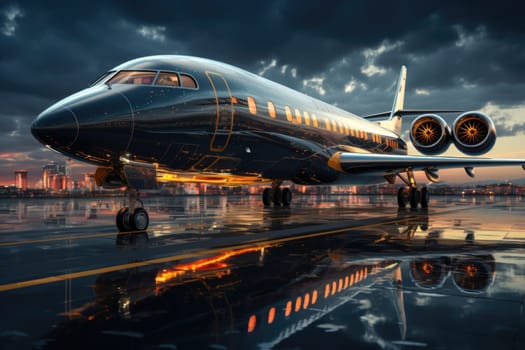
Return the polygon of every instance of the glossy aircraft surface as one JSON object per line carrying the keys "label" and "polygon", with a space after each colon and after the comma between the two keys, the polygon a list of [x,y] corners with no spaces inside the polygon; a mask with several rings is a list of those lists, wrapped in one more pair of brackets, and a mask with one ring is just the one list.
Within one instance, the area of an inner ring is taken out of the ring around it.
{"label": "glossy aircraft surface", "polygon": [[[525,160],[439,157],[433,156],[446,150],[452,142],[467,155],[480,155],[491,149],[496,139],[495,127],[489,117],[480,112],[467,112],[460,115],[451,127],[439,116],[434,113],[447,110],[418,111],[404,109],[406,68],[402,66],[392,110],[362,118],[236,67],[207,59],[185,56],[152,56],[132,60],[110,70],[90,87],[60,101],[41,113],[31,126],[32,133],[43,144],[70,157],[97,165],[96,178],[98,184],[107,187],[127,186],[129,190],[129,207],[121,208],[116,221],[120,231],[145,230],[150,222],[147,212],[135,204],[138,190],[155,188],[157,182],[203,182],[231,186],[243,184],[267,183],[272,185],[263,192],[264,205],[290,205],[291,190],[279,187],[284,180],[304,185],[393,183],[398,176],[407,186],[399,189],[398,206],[428,206],[428,193],[425,187],[418,188],[412,171],[424,171],[430,181],[439,182],[438,169],[464,167],[468,175],[473,176],[473,166],[523,165]],[[402,116],[406,114],[422,114],[412,122],[410,137],[415,147],[427,156],[408,156],[406,143],[400,136]]]}

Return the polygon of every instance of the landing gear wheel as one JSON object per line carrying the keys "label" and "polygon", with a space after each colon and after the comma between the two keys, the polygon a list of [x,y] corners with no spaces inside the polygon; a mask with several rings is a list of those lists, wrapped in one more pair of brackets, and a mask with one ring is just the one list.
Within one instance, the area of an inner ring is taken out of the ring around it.
{"label": "landing gear wheel", "polygon": [[273,195],[274,193],[273,200],[274,204],[276,207],[281,206],[282,202],[282,191],[279,187],[275,187]]}
{"label": "landing gear wheel", "polygon": [[130,223],[130,217],[129,208],[127,207],[122,207],[117,214],[116,219],[116,223],[117,227],[120,232],[128,232],[132,230]]}
{"label": "landing gear wheel", "polygon": [[272,192],[270,188],[265,188],[263,192],[263,197],[262,195],[263,201],[264,206],[270,206],[273,201],[272,194]]}
{"label": "landing gear wheel", "polygon": [[417,207],[420,202],[420,193],[419,189],[418,189],[414,187],[410,188],[410,196],[409,194],[410,200],[410,207],[413,209],[417,208]]}
{"label": "landing gear wheel", "polygon": [[409,202],[409,194],[406,188],[405,187],[401,187],[400,189],[399,187],[397,199],[399,208],[405,208],[406,206]]}
{"label": "landing gear wheel", "polygon": [[282,202],[283,206],[289,206],[291,202],[292,198],[292,194],[290,189],[288,188],[284,188],[282,191]]}
{"label": "landing gear wheel", "polygon": [[138,231],[142,231],[146,230],[149,224],[149,215],[148,215],[146,210],[142,208],[138,207],[140,208],[136,208],[133,214],[130,219],[131,228]]}
{"label": "landing gear wheel", "polygon": [[422,187],[420,192],[421,194],[421,198],[420,200],[422,209],[423,208],[428,208],[429,199],[429,195],[427,187]]}

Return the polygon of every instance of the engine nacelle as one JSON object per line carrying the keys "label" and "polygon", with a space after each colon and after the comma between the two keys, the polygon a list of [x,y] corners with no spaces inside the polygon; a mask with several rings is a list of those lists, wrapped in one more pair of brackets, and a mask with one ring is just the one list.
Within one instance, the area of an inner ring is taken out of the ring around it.
{"label": "engine nacelle", "polygon": [[468,293],[479,293],[487,290],[494,280],[496,267],[495,261],[493,255],[489,255],[485,256],[473,256],[457,258],[452,262],[453,268],[453,283],[462,291]]}
{"label": "engine nacelle", "polygon": [[442,257],[440,258],[420,258],[411,262],[410,270],[410,274],[413,280],[414,284],[420,288],[427,289],[434,289],[442,286],[449,274],[448,267],[448,262],[446,258]]}
{"label": "engine nacelle", "polygon": [[495,143],[496,139],[496,130],[493,121],[486,114],[476,111],[470,111],[462,114],[454,121],[452,129],[454,143],[460,151],[468,155],[481,155],[491,150]]}
{"label": "engine nacelle", "polygon": [[410,129],[410,138],[415,148],[420,152],[427,155],[432,155],[441,153],[447,150],[450,145],[451,137],[450,129],[445,120],[438,115],[434,114],[424,114],[417,117],[412,123]]}

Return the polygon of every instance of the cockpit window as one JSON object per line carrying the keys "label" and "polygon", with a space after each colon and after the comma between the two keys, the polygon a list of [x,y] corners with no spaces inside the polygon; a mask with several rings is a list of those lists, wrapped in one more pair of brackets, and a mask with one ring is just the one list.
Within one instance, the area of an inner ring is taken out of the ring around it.
{"label": "cockpit window", "polygon": [[156,82],[155,85],[170,86],[180,86],[180,84],[179,77],[177,73],[165,72],[160,72]]}
{"label": "cockpit window", "polygon": [[182,85],[183,87],[196,89],[197,87],[197,85],[194,79],[190,76],[185,74],[181,74]]}
{"label": "cockpit window", "polygon": [[93,82],[90,86],[94,86],[100,83],[111,75],[115,73],[115,71],[109,71],[104,73]]}
{"label": "cockpit window", "polygon": [[121,71],[112,78],[106,83],[111,84],[134,84],[147,85],[151,85],[157,73],[154,71]]}

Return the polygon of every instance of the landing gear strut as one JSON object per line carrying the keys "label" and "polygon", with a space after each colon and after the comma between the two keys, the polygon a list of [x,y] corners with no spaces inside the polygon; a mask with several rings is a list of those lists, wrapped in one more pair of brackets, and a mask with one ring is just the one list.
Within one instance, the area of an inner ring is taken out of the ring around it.
{"label": "landing gear strut", "polygon": [[289,206],[291,202],[292,198],[292,194],[290,188],[280,188],[281,182],[271,184],[273,188],[265,188],[263,192],[263,196],[262,197],[264,206],[269,206],[273,203],[275,207],[284,206]]}
{"label": "landing gear strut", "polygon": [[399,208],[405,208],[409,204],[412,209],[416,209],[420,204],[422,208],[427,208],[429,201],[429,195],[427,187],[418,188],[415,179],[413,172],[410,168],[406,171],[407,177],[405,178],[399,173],[397,174],[400,179],[408,186],[399,188],[397,199]]}
{"label": "landing gear strut", "polygon": [[[117,227],[120,232],[141,231],[146,230],[149,224],[149,216],[147,212],[143,207],[143,203],[138,197],[138,191],[134,189],[128,189],[128,199],[129,207],[122,207],[117,214],[116,219],[116,223]],[[140,203],[140,207],[135,206],[137,202]]]}

